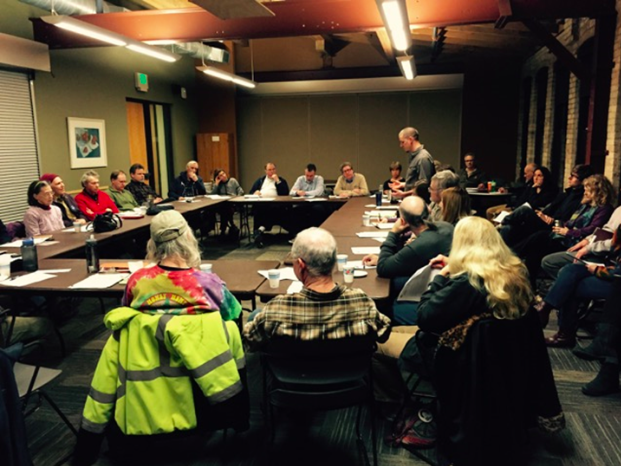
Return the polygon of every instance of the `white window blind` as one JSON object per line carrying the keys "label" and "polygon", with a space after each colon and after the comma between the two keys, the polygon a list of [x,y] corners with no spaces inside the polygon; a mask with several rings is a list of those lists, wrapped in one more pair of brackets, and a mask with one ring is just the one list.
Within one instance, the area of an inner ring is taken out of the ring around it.
{"label": "white window blind", "polygon": [[27,197],[27,190],[30,183],[39,178],[39,165],[36,141],[33,108],[28,75],[24,73],[0,70],[0,219],[5,223],[16,220],[22,220],[24,212],[28,208]]}

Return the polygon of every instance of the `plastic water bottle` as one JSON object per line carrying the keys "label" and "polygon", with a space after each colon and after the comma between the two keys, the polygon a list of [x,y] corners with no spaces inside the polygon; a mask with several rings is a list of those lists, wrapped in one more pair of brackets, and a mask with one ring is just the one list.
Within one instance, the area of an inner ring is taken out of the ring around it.
{"label": "plastic water bottle", "polygon": [[29,272],[33,272],[38,270],[38,256],[36,246],[33,238],[27,238],[23,240],[21,248],[20,247],[22,258],[23,266],[23,270]]}
{"label": "plastic water bottle", "polygon": [[376,205],[377,207],[381,207],[382,203],[382,190],[383,186],[379,184],[379,188],[375,195],[376,199]]}
{"label": "plastic water bottle", "polygon": [[99,255],[97,241],[92,234],[85,242],[85,251],[87,267],[87,273],[95,273],[99,272],[100,266],[99,259]]}

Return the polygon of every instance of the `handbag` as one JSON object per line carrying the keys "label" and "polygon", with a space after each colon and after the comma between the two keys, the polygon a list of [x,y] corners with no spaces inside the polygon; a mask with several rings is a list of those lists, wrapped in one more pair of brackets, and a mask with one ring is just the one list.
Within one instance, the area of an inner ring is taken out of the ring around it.
{"label": "handbag", "polygon": [[93,229],[95,233],[100,233],[112,231],[116,230],[122,226],[122,222],[121,218],[117,215],[111,212],[105,212],[105,213],[96,215],[93,221]]}
{"label": "handbag", "polygon": [[161,212],[168,210],[174,210],[174,206],[173,206],[169,204],[166,204],[162,205],[153,205],[148,208],[146,214],[150,216],[156,215]]}

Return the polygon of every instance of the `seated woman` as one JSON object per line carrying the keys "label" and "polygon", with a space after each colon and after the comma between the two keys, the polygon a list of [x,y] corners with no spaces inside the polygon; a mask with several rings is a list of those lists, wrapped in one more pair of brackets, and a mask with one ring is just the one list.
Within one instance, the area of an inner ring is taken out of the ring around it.
{"label": "seated woman", "polygon": [[574,347],[578,321],[578,310],[581,299],[604,299],[610,294],[614,275],[621,275],[621,227],[618,227],[613,236],[612,249],[605,261],[606,266],[600,266],[590,263],[581,263],[568,264],[562,268],[554,284],[547,294],[542,305],[537,308],[543,328],[547,325],[551,309],[559,309],[559,331],[554,335],[546,339],[547,345],[553,347]]}
{"label": "seated woman", "polygon": [[[514,321],[515,338],[503,340],[502,348],[483,348],[485,361],[471,361],[471,365],[492,364],[501,358],[511,356],[504,364],[511,364],[515,357],[529,359],[526,368],[537,366],[528,345],[536,346],[545,355],[542,332],[532,325],[534,316],[527,314],[533,297],[524,265],[509,249],[491,223],[484,218],[468,217],[460,220],[455,229],[450,257],[439,256],[431,261],[432,266],[440,269],[439,275],[435,277],[422,297],[418,309],[418,324],[423,336],[412,337],[412,333],[392,333],[387,342],[378,345],[378,352],[390,358],[398,358],[402,371],[415,373],[432,380],[437,390],[441,387],[435,383],[448,377],[436,364],[436,358],[440,351],[464,355],[460,349],[479,321],[503,323]],[[483,378],[485,371],[478,373],[482,379],[472,379],[472,374],[468,373],[470,388],[461,382],[463,393],[450,399],[441,399],[440,408],[445,401],[452,406],[448,411],[440,412],[442,422],[453,416],[448,423],[438,425],[438,430],[443,438],[449,437],[453,447],[444,451],[457,464],[507,464],[503,462],[473,461],[489,454],[496,455],[498,445],[514,447],[513,431],[522,435],[527,423],[536,419],[532,412],[524,413],[517,409],[530,401],[530,408],[537,410],[544,404],[545,415],[561,413],[548,362],[545,380],[538,374],[529,373],[523,385],[513,386],[514,380],[500,376]],[[474,432],[454,431],[473,426],[473,419],[464,419],[462,411],[455,405],[467,406],[474,398],[478,399],[474,423],[477,427]],[[504,405],[502,416],[490,422],[489,412],[500,403]],[[529,332],[523,329],[535,329],[539,342],[522,337]],[[519,368],[508,367],[509,373],[515,369],[521,379],[523,366]],[[497,435],[475,437],[499,431],[504,438],[496,439]],[[374,377],[375,383],[386,384],[386,378]],[[496,396],[480,397],[487,389]],[[540,394],[549,402],[540,404]],[[534,390],[518,393],[526,386]],[[504,425],[511,426],[509,431],[503,431]],[[545,370],[545,364],[537,369]]]}
{"label": "seated woman", "polygon": [[64,183],[61,177],[52,173],[46,173],[40,177],[40,181],[47,181],[50,185],[54,194],[54,199],[53,204],[61,209],[63,222],[65,227],[70,227],[76,222],[83,224],[86,223],[86,219],[84,215],[80,210],[77,204],[72,196],[66,192]]}
{"label": "seated woman", "polygon": [[[213,185],[211,194],[234,196],[242,196],[244,191],[235,178],[229,178],[226,172],[222,169],[218,168],[214,170],[213,177]],[[228,236],[235,236],[239,234],[239,230],[233,222],[234,208],[229,205],[219,207],[220,220],[221,224],[220,229],[220,233],[223,237],[226,233],[227,228],[229,228]]]}
{"label": "seated woman", "polygon": [[111,452],[127,460],[131,454],[145,462],[145,455],[156,458],[168,451],[179,453],[179,439],[194,439],[183,447],[184,451],[190,445],[201,446],[205,430],[228,427],[240,430],[248,427],[248,399],[244,384],[244,353],[238,327],[234,321],[241,313],[241,306],[215,274],[199,271],[200,255],[197,241],[185,219],[177,211],[165,211],[154,217],[150,226],[151,237],[147,246],[147,260],[155,263],[130,275],[121,307],[107,313],[104,319],[105,325],[114,332],[105,345],[93,378],[91,390],[86,402],[75,457],[75,465],[91,464],[97,459],[101,438],[106,434]]}
{"label": "seated woman", "polygon": [[389,168],[391,174],[391,178],[387,180],[383,183],[383,194],[387,194],[392,191],[391,188],[392,183],[399,182],[403,182],[406,180],[401,176],[402,170],[402,165],[397,161],[391,163]]}
{"label": "seated woman", "polygon": [[531,283],[535,286],[535,282],[541,268],[541,262],[545,255],[565,250],[576,244],[582,239],[592,234],[596,228],[601,228],[608,220],[613,210],[612,203],[614,199],[614,190],[609,180],[602,175],[594,175],[584,180],[584,194],[580,206],[564,226],[554,226],[551,233],[545,230],[534,233],[514,246],[513,249],[518,256],[524,259],[529,272]]}
{"label": "seated woman", "polygon": [[64,226],[62,219],[62,214],[59,208],[53,205],[53,194],[52,189],[46,181],[33,181],[28,188],[28,203],[30,206],[24,215],[24,223],[27,237],[31,237],[39,235],[47,234],[53,231],[61,230]]}
{"label": "seated woman", "polygon": [[442,191],[441,196],[440,209],[441,207],[441,220],[454,225],[460,220],[471,215],[471,200],[466,190],[460,187],[453,187]]}
{"label": "seated woman", "polygon": [[[558,189],[553,180],[550,171],[545,167],[539,167],[534,171],[533,178],[533,184],[526,187],[511,206],[507,206],[506,210],[510,212],[514,208],[518,208],[527,202],[534,211],[545,209],[558,195]],[[508,216],[503,223],[509,224],[511,220]]]}

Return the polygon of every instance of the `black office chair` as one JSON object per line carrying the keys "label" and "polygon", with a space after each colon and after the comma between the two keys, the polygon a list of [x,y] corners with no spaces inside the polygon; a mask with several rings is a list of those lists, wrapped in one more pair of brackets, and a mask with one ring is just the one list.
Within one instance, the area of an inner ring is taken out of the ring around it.
{"label": "black office chair", "polygon": [[374,422],[374,403],[371,370],[371,357],[375,350],[374,337],[353,337],[336,340],[302,341],[285,338],[274,339],[267,350],[261,353],[263,373],[265,415],[271,443],[275,435],[275,421],[273,407],[301,411],[320,411],[346,408],[358,406],[356,425],[357,444],[367,466],[369,459],[360,429],[361,414],[363,405],[368,405],[370,412],[373,457],[373,465],[377,466],[377,457],[376,434]]}

